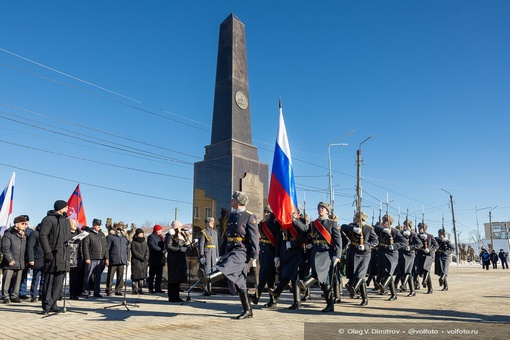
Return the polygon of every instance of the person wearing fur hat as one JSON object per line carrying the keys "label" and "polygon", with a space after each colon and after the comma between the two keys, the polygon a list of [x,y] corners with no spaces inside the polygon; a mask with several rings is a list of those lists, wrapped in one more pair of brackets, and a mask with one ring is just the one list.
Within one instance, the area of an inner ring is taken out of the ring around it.
{"label": "person wearing fur hat", "polygon": [[148,264],[149,256],[149,250],[143,229],[139,228],[135,230],[135,233],[131,245],[131,269],[132,291],[133,294],[143,294],[143,282],[147,277]]}
{"label": "person wearing fur hat", "polygon": [[92,228],[89,228],[89,233],[82,241],[83,258],[85,263],[85,269],[83,289],[83,297],[88,298],[90,293],[90,284],[91,278],[93,278],[94,286],[93,288],[94,292],[94,297],[101,298],[100,288],[101,278],[104,268],[108,266],[107,251],[107,243],[105,235],[101,229],[102,221],[99,219],[93,219]]}
{"label": "person wearing fur hat", "polygon": [[[202,230],[198,239],[198,247],[199,259],[200,265],[206,273],[209,273],[214,266],[215,266],[216,262],[219,257],[218,244],[218,232],[214,229],[215,223],[215,219],[212,217],[207,217],[204,222],[206,227]],[[212,290],[212,286],[213,285],[209,284],[203,287],[204,291],[203,294],[206,296],[215,295]]]}
{"label": "person wearing fur hat", "polygon": [[150,293],[165,293],[161,288],[162,281],[163,267],[166,262],[165,255],[167,251],[165,247],[165,240],[164,236],[162,232],[163,228],[157,224],[153,228],[153,232],[149,235],[147,240],[149,251],[149,266],[148,287]]}
{"label": "person wearing fur hat", "polygon": [[7,303],[11,302],[20,303],[20,295],[19,293],[22,276],[22,272],[25,267],[25,259],[26,241],[25,231],[28,225],[28,215],[20,215],[14,219],[14,226],[10,228],[5,232],[1,242],[1,250],[3,255],[2,262],[3,278],[2,282],[3,302]]}
{"label": "person wearing fur hat", "polygon": [[436,250],[435,265],[435,274],[439,276],[439,286],[443,286],[442,292],[448,290],[448,281],[447,277],[449,272],[450,255],[454,249],[450,241],[446,237],[446,233],[444,229],[440,229],[438,232],[438,237],[435,238],[438,245],[438,249]]}
{"label": "person wearing fur hat", "polygon": [[[342,238],[340,228],[335,220],[330,219],[329,216],[332,212],[331,206],[325,202],[320,202],[317,207],[319,217],[311,223],[309,227],[309,231],[313,245],[311,258],[312,278],[306,279],[302,286],[308,289],[314,280],[318,281],[323,292],[327,306],[321,312],[333,312],[334,308],[335,298],[332,290],[334,269],[341,259],[342,251]],[[307,227],[303,224],[295,223],[298,228],[301,224],[301,229]]]}
{"label": "person wearing fur hat", "polygon": [[435,253],[439,246],[436,240],[433,235],[426,232],[428,226],[424,223],[418,223],[418,237],[422,240],[423,244],[423,248],[419,248],[417,251],[418,273],[422,278],[422,283],[423,287],[428,289],[426,294],[432,294],[433,290],[432,283],[430,275],[431,266],[435,261]]}
{"label": "person wearing fur hat", "polygon": [[374,228],[366,223],[368,216],[364,213],[360,211],[355,214],[353,222],[347,225],[342,225],[341,229],[346,235],[349,240],[349,246],[346,259],[346,276],[348,279],[346,286],[349,291],[351,300],[359,290],[362,300],[360,305],[364,306],[368,304],[368,299],[365,278],[369,268],[373,249],[379,244],[379,240],[374,230]]}
{"label": "person wearing fur hat", "polygon": [[252,261],[252,266],[256,266],[256,261],[259,255],[259,234],[256,215],[246,210],[246,205],[249,199],[247,195],[240,191],[234,191],[230,204],[232,211],[227,217],[227,226],[220,245],[220,260],[216,267],[217,269],[211,273],[205,273],[202,268],[199,269],[198,276],[202,284],[206,285],[226,277],[230,280],[235,283],[243,308],[243,312],[237,316],[237,319],[253,318],[253,314],[250,303],[247,287],[247,265],[250,260]]}
{"label": "person wearing fur hat", "polygon": [[412,297],[416,295],[415,289],[414,278],[416,274],[414,270],[415,268],[416,249],[422,248],[423,244],[421,240],[414,231],[412,227],[413,222],[407,219],[403,223],[401,232],[406,241],[406,247],[399,249],[399,262],[400,272],[395,280],[397,284],[401,279],[402,283],[400,288],[401,292],[405,292],[408,285],[409,293],[407,296]]}
{"label": "person wearing fur hat", "polygon": [[168,284],[168,302],[183,302],[179,295],[180,289],[180,284],[187,282],[187,252],[188,248],[186,243],[187,239],[182,223],[176,220],[171,223],[171,228],[165,236],[165,247],[167,251]]}
{"label": "person wearing fur hat", "polygon": [[374,229],[379,239],[378,254],[378,261],[377,266],[378,272],[376,286],[379,290],[381,295],[385,294],[388,287],[392,296],[387,300],[392,301],[397,299],[397,293],[395,283],[393,276],[398,265],[399,249],[406,248],[406,240],[398,230],[392,226],[394,219],[392,216],[384,215],[382,219],[382,223],[374,227]]}
{"label": "person wearing fur hat", "polygon": [[70,238],[70,223],[67,217],[68,206],[66,201],[58,200],[54,204],[54,209],[47,212],[47,216],[42,219],[41,224],[41,230],[39,236],[39,240],[43,250],[45,259],[44,270],[42,306],[42,310],[41,314],[47,314],[51,312],[59,312],[60,310],[57,306],[57,301],[60,297],[66,272],[69,271],[69,260],[67,242]]}
{"label": "person wearing fur hat", "polygon": [[108,267],[106,287],[105,292],[108,296],[111,295],[113,288],[113,279],[116,275],[115,295],[119,296],[123,295],[121,290],[124,286],[124,272],[128,259],[128,246],[129,242],[124,228],[125,226],[123,222],[114,223],[114,226],[109,235],[106,237],[107,245],[106,257],[108,261]]}

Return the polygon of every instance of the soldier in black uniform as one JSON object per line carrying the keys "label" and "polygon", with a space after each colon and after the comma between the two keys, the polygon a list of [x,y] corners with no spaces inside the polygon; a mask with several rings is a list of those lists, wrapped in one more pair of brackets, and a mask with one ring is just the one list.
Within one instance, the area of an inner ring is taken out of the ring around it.
{"label": "soldier in black uniform", "polygon": [[307,239],[307,226],[299,219],[295,219],[297,213],[293,215],[293,224],[286,230],[281,229],[282,238],[280,243],[276,248],[279,253],[279,285],[274,289],[269,289],[269,293],[273,297],[275,304],[278,300],[280,295],[290,282],[293,294],[293,303],[288,309],[299,309],[301,305],[300,287],[298,286],[299,276],[299,269],[301,266],[303,261],[304,245]]}
{"label": "soldier in black uniform", "polygon": [[[370,251],[380,243],[373,227],[365,223],[368,217],[365,213],[361,212],[355,214],[353,223],[346,225],[342,225],[341,229],[346,235],[349,240],[349,245],[347,252],[346,275],[348,279],[346,287],[349,291],[351,298],[354,298],[358,290],[362,298],[361,306],[368,305],[368,299],[365,278],[369,268],[372,251]],[[360,214],[361,216],[361,224],[360,221]]]}
{"label": "soldier in black uniform", "polygon": [[403,224],[403,229],[401,232],[403,236],[406,240],[406,247],[399,249],[399,264],[401,268],[402,280],[401,291],[403,292],[407,290],[406,286],[409,285],[409,293],[407,296],[411,297],[416,295],[414,282],[413,275],[413,269],[415,261],[416,253],[416,249],[423,247],[422,241],[418,238],[416,233],[412,230],[412,226],[413,222],[406,219]]}
{"label": "soldier in black uniform", "polygon": [[[314,279],[318,281],[324,294],[327,305],[322,311],[325,312],[334,312],[334,298],[332,289],[334,269],[336,265],[340,260],[342,252],[342,238],[340,228],[334,220],[329,219],[329,215],[331,211],[331,206],[325,202],[320,202],[317,206],[319,217],[308,226],[302,223],[295,223],[302,230],[308,229],[313,241],[312,256],[311,254],[312,264],[312,275]],[[303,287],[307,288],[315,281],[307,279],[303,284]]]}
{"label": "soldier in black uniform", "polygon": [[[212,217],[207,217],[205,221],[206,228],[201,231],[198,241],[198,247],[200,266],[204,271],[206,273],[210,273],[215,264],[219,257],[218,246],[218,234],[214,227],[215,219]],[[216,295],[212,290],[212,284],[210,283],[204,286],[204,296]]]}
{"label": "soldier in black uniform", "polygon": [[[254,304],[258,304],[258,303],[261,294],[267,283],[268,289],[274,288],[276,273],[276,266],[280,260],[280,256],[276,249],[280,249],[282,234],[280,225],[276,219],[270,207],[266,206],[264,210],[264,220],[259,223],[260,244],[259,263],[260,267],[259,278],[259,282],[255,294],[250,296],[250,298]],[[270,300],[264,307],[271,307],[275,305],[274,297],[269,294]]]}
{"label": "soldier in black uniform", "polygon": [[382,224],[375,227],[375,231],[379,239],[378,268],[378,287],[381,295],[385,294],[387,288],[389,288],[391,295],[388,300],[392,301],[397,299],[397,293],[393,277],[398,263],[398,250],[406,246],[406,241],[399,231],[391,226],[394,221],[393,217],[385,214],[382,219]]}
{"label": "soldier in black uniform", "polygon": [[243,313],[236,317],[239,319],[253,318],[247,287],[247,265],[251,258],[253,264],[258,259],[259,251],[259,235],[256,216],[247,210],[245,206],[248,202],[248,196],[244,193],[240,191],[234,191],[230,204],[233,210],[227,217],[227,226],[220,245],[220,260],[216,267],[218,269],[210,273],[206,274],[202,268],[198,270],[198,276],[202,284],[206,285],[226,277],[235,284],[243,307]]}
{"label": "soldier in black uniform", "polygon": [[418,273],[422,278],[422,284],[424,288],[428,288],[427,294],[432,294],[433,292],[432,283],[431,279],[430,274],[431,267],[435,260],[435,252],[438,248],[438,244],[433,235],[426,232],[428,226],[423,223],[418,223],[418,230],[419,232],[418,237],[423,241],[423,248],[419,248],[417,251],[418,267]]}
{"label": "soldier in black uniform", "polygon": [[449,270],[449,262],[453,247],[450,241],[446,238],[446,234],[444,229],[440,229],[438,232],[438,237],[434,238],[438,244],[438,248],[436,252],[435,263],[435,274],[439,276],[439,286],[443,286],[442,292],[448,290],[448,283],[447,278]]}

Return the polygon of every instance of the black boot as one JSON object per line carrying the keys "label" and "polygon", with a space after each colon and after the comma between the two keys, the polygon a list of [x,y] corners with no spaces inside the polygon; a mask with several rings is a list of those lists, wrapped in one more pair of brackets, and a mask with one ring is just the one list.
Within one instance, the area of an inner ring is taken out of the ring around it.
{"label": "black boot", "polygon": [[268,308],[272,308],[273,307],[277,305],[275,304],[277,304],[272,295],[270,295],[270,299],[269,302],[264,305],[264,307]]}
{"label": "black boot", "polygon": [[213,292],[212,288],[212,284],[210,281],[208,285],[207,284],[209,294],[211,295],[215,295],[217,294]]}
{"label": "black boot", "polygon": [[410,278],[410,274],[405,274],[404,278],[403,279],[402,286],[401,284],[400,290],[401,292],[405,292],[407,291],[407,287],[406,287],[408,284],[408,282]]}
{"label": "black boot", "polygon": [[201,283],[207,286],[207,285],[219,280],[220,280],[225,277],[223,273],[218,270],[215,271],[209,274],[205,274],[205,273],[204,269],[200,268],[197,273],[197,275]]}
{"label": "black boot", "polygon": [[298,279],[297,284],[301,290],[305,291],[309,289],[316,281],[316,280],[313,276],[309,276],[303,280],[299,280]]}
{"label": "black boot", "polygon": [[397,294],[396,290],[395,283],[392,277],[390,275],[389,288],[391,295],[388,301],[392,301],[397,299]]}
{"label": "black boot", "polygon": [[333,288],[334,297],[333,295],[334,303],[341,303],[342,290],[341,283],[339,282],[335,282],[333,286],[334,290]]}
{"label": "black boot", "polygon": [[422,286],[425,288],[427,288],[427,282],[429,275],[430,277],[429,272],[425,271],[424,271],[423,275]]}
{"label": "black boot", "polygon": [[249,295],[249,297],[251,301],[254,305],[257,305],[259,300],[261,291],[257,288],[255,291],[255,294]]}
{"label": "black boot", "polygon": [[415,290],[420,290],[420,285],[418,279],[418,278],[417,276],[414,280],[414,284]]}
{"label": "black boot", "polygon": [[360,290],[360,296],[361,294],[362,301],[360,304],[360,306],[366,306],[368,303],[368,299],[367,288],[366,284],[362,278],[361,281],[359,288]]}
{"label": "black boot", "polygon": [[300,301],[300,288],[295,280],[293,283],[292,281],[293,291],[293,295],[294,303],[288,308],[291,309],[300,309],[301,306]]}
{"label": "black boot", "polygon": [[387,276],[381,281],[382,283],[379,287],[380,295],[384,295],[386,292],[386,290],[390,282],[391,280],[392,282],[392,276],[390,275],[388,276]]}
{"label": "black boot", "polygon": [[[347,289],[349,289],[350,297],[353,298],[357,295],[356,294],[362,283],[363,282],[364,284],[364,280],[362,279],[356,279],[356,281]],[[366,284],[365,282],[365,286],[366,288]]]}
{"label": "black boot", "polygon": [[309,300],[311,300],[310,288],[309,288],[305,290],[302,298],[301,299],[302,302]]}
{"label": "black boot", "polygon": [[425,283],[427,288],[428,288],[427,294],[431,294],[433,293],[432,282],[430,275],[428,275],[426,283]]}
{"label": "black boot", "polygon": [[287,281],[280,281],[278,285],[275,289],[270,288],[269,291],[270,296],[272,296],[275,304],[276,304],[279,298],[279,297],[285,288],[287,287],[288,283]]}
{"label": "black boot", "polygon": [[443,291],[447,291],[448,289],[448,283],[446,275],[443,280],[443,284],[444,286],[442,290]]}
{"label": "black boot", "polygon": [[239,289],[238,292],[243,308],[243,313],[242,313],[235,318],[240,319],[252,318],[254,316],[253,315],[249,299],[248,292],[246,289],[244,290]]}
{"label": "black boot", "polygon": [[408,282],[409,288],[410,293],[406,296],[411,297],[412,297],[416,295],[415,285],[412,278],[410,278]]}
{"label": "black boot", "polygon": [[326,302],[327,303],[326,308],[323,309],[322,312],[333,312],[334,310],[334,300],[331,287],[330,285],[322,285],[322,289],[324,293],[324,295]]}
{"label": "black boot", "polygon": [[444,275],[441,275],[439,278],[439,285],[440,287],[443,286],[444,279]]}

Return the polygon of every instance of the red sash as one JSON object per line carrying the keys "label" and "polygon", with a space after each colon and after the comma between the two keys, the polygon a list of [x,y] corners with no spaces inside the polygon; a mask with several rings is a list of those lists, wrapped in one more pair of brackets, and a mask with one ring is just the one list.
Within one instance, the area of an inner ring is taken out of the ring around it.
{"label": "red sash", "polygon": [[276,246],[276,241],[274,236],[271,232],[267,226],[267,223],[264,221],[262,221],[261,224],[263,232],[265,235],[269,240],[274,247]]}
{"label": "red sash", "polygon": [[321,224],[321,223],[318,219],[314,221],[314,224],[316,228],[326,241],[331,245],[332,245],[332,237],[325,227]]}
{"label": "red sash", "polygon": [[287,230],[289,230],[293,237],[296,239],[299,237],[299,233],[295,228],[293,224],[289,225],[289,226]]}

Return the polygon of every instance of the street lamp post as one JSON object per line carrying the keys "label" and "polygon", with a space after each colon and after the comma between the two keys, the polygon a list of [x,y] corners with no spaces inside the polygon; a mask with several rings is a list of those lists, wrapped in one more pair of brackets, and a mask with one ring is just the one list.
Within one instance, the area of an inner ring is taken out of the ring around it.
{"label": "street lamp post", "polygon": [[361,182],[361,145],[376,135],[373,134],[364,140],[359,144],[359,148],[357,151],[357,184],[356,188],[357,190],[356,211],[358,214],[361,210],[362,193]]}
{"label": "street lamp post", "polygon": [[496,205],[495,207],[489,210],[489,227],[491,242],[491,248],[493,249],[489,249],[492,251],[494,248],[494,243],[493,245],[494,240],[493,236],[492,219],[492,210],[493,210],[498,207]]}
{"label": "street lamp post", "polygon": [[455,251],[457,260],[457,264],[459,264],[459,257],[458,250],[459,248],[457,235],[456,228],[454,211],[453,198],[452,194],[447,191],[443,189],[440,189],[443,191],[449,194],[450,202],[451,206],[452,218],[453,230],[455,241]]}
{"label": "street lamp post", "polygon": [[478,252],[482,251],[481,250],[480,244],[481,242],[480,237],[479,224],[478,220],[477,211],[482,210],[490,209],[492,207],[478,208],[477,208],[475,204],[476,221],[477,229],[477,236],[478,248]]}
{"label": "street lamp post", "polygon": [[329,188],[330,204],[333,209],[334,202],[333,195],[332,174],[332,170],[331,159],[330,150],[331,146],[346,146],[349,144],[343,143],[334,143],[341,139],[353,133],[355,131],[353,130],[350,131],[331,142],[328,146],[328,162],[329,174],[328,172],[329,180]]}

